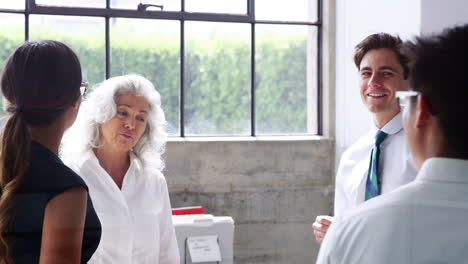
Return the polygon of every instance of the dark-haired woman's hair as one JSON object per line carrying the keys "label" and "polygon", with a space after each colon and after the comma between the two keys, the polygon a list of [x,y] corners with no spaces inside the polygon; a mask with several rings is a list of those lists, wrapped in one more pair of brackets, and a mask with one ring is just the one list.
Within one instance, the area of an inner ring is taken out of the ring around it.
{"label": "dark-haired woman's hair", "polygon": [[15,195],[20,189],[25,179],[29,164],[31,140],[29,132],[29,127],[44,127],[49,125],[65,112],[68,108],[80,98],[81,68],[78,57],[69,47],[60,42],[49,40],[27,42],[20,46],[6,61],[1,78],[1,89],[6,101],[4,107],[8,114],[0,139],[0,264],[6,264],[13,263],[9,237],[9,230],[15,207]]}

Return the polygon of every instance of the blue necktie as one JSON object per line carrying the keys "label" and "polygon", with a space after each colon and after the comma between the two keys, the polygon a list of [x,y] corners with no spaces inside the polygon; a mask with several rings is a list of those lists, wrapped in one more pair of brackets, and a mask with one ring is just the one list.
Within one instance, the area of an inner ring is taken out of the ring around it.
{"label": "blue necktie", "polygon": [[381,191],[380,180],[378,169],[380,152],[380,144],[384,141],[388,134],[380,130],[378,130],[375,137],[375,143],[371,153],[370,163],[366,183],[365,200],[368,200],[379,195]]}

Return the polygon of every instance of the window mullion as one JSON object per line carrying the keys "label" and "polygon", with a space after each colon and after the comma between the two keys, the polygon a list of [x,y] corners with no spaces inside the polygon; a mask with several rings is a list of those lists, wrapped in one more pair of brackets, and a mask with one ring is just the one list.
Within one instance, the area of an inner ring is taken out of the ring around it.
{"label": "window mullion", "polygon": [[[180,135],[181,137],[185,137],[185,111],[184,113],[185,105],[185,51],[185,25],[184,20],[181,20],[180,23],[181,28],[180,31],[180,86],[180,101],[179,105],[180,109],[179,111],[180,113]],[[182,7],[184,4],[184,0],[182,0]]]}
{"label": "window mullion", "polygon": [[[323,135],[323,106],[322,73],[322,57],[323,59],[322,52],[322,27],[318,25],[317,30],[317,130],[316,135]],[[318,21],[321,26],[322,20],[322,0],[317,0]]]}
{"label": "window mullion", "polygon": [[256,110],[255,101],[256,103],[255,96],[255,23],[252,23],[251,26],[251,136],[255,136],[256,134],[256,121],[255,108]]}

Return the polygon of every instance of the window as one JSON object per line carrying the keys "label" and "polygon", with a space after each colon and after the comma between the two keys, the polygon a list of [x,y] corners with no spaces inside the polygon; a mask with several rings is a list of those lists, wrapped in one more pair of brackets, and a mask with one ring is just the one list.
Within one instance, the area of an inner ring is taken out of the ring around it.
{"label": "window", "polygon": [[310,135],[321,134],[321,102],[320,81],[321,33],[320,0],[179,0],[12,0],[0,2],[0,57],[3,62],[10,53],[25,40],[52,39],[63,41],[72,47],[80,58],[83,70],[83,78],[89,82],[91,87],[109,77],[132,73],[140,74],[152,81],[162,97],[163,107],[169,123],[169,135],[174,136],[245,136],[268,135]]}

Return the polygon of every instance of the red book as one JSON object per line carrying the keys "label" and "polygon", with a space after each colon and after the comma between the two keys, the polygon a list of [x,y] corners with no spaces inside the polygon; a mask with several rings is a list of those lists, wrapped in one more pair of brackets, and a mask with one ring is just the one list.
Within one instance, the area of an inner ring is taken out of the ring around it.
{"label": "red book", "polygon": [[193,207],[188,207],[172,208],[172,215],[180,215],[197,214],[204,214],[204,207],[200,206],[191,206]]}

